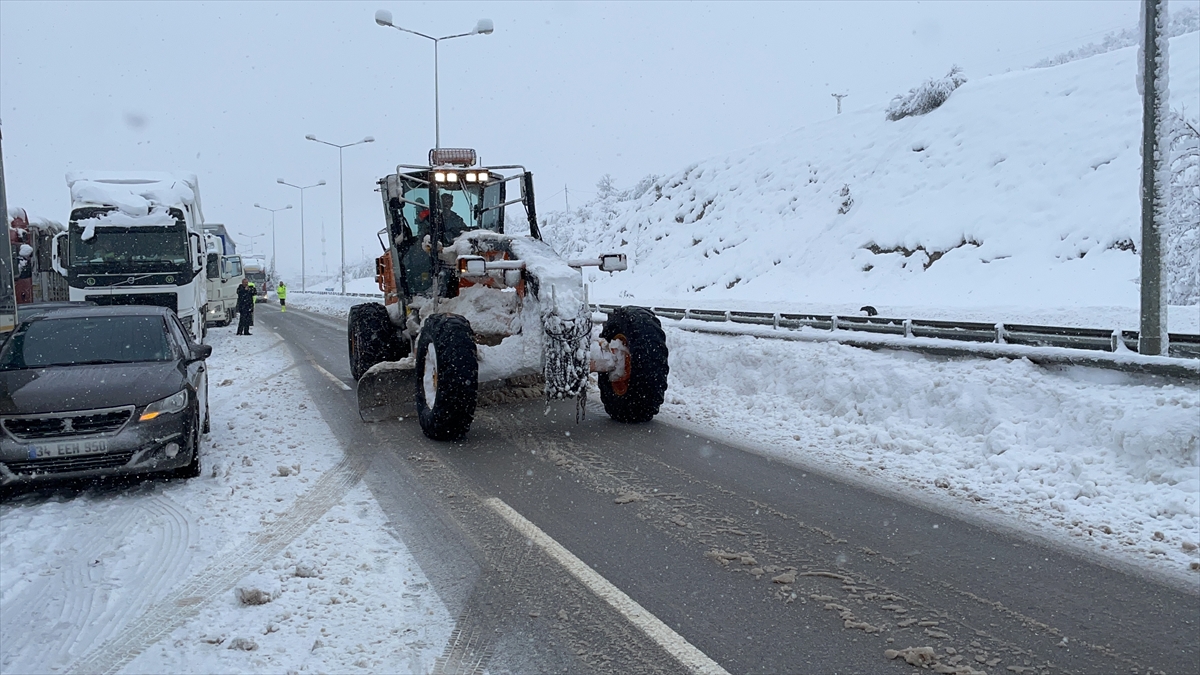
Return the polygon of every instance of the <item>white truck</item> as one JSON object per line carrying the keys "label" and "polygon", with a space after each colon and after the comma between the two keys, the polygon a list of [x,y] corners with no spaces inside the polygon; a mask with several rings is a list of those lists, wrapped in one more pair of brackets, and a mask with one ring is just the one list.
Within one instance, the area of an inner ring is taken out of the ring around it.
{"label": "white truck", "polygon": [[243,261],[246,278],[254,285],[257,295],[261,298],[265,298],[269,289],[268,287],[271,281],[268,277],[268,271],[265,259],[261,256],[244,256]]}
{"label": "white truck", "polygon": [[71,300],[88,300],[100,305],[131,304],[160,306],[172,309],[197,342],[204,338],[207,307],[206,249],[197,177],[193,174],[157,172],[86,172],[68,172],[66,179],[71,192],[72,207],[67,231],[54,238],[53,257],[55,269],[67,278]]}
{"label": "white truck", "polygon": [[207,232],[205,236],[207,252],[206,270],[207,286],[207,323],[223,326],[229,326],[237,312],[237,289],[245,275],[241,257],[237,255],[226,255],[221,239]]}

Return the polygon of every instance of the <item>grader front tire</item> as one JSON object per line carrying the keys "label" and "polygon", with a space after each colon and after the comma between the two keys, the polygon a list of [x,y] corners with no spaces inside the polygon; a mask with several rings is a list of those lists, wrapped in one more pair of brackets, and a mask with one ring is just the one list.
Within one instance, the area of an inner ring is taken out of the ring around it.
{"label": "grader front tire", "polygon": [[454,440],[466,434],[472,423],[477,401],[478,383],[478,364],[476,346],[470,323],[463,316],[448,314],[435,314],[424,319],[417,342],[416,365],[416,406],[421,427],[426,436],[435,440]]}

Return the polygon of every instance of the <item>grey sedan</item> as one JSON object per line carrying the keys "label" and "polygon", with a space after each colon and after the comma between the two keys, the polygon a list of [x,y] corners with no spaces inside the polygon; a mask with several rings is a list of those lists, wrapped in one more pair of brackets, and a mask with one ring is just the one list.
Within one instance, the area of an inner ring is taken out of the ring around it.
{"label": "grey sedan", "polygon": [[193,343],[172,311],[163,308],[139,306],[114,306],[56,310],[21,322],[0,348],[0,485],[154,472],[189,478],[200,474],[200,438],[209,423],[205,359],[211,355],[211,346]]}

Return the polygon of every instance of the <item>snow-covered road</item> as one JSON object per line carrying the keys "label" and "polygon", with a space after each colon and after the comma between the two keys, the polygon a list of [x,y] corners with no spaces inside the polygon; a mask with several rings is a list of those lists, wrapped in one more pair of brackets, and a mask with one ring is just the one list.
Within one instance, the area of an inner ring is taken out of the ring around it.
{"label": "snow-covered road", "polygon": [[[667,328],[672,366],[664,413],[682,423],[773,457],[808,465],[1012,529],[1029,531],[1096,557],[1196,584],[1200,571],[1200,388],[1193,385],[1081,367],[1048,369],[1020,359],[952,359],[899,352],[875,352],[833,343],[813,344],[734,336],[706,335]],[[292,303],[307,310],[338,316],[368,299],[305,294]],[[1098,320],[1119,320],[1118,315],[1100,313]]]}
{"label": "snow-covered road", "polygon": [[[211,331],[214,356],[209,360],[213,432],[203,442],[204,476],[186,482],[154,480],[121,487],[49,490],[21,496],[0,505],[0,669],[4,672],[336,672],[362,668],[378,672],[427,672],[447,641],[451,627],[449,615],[403,544],[387,533],[385,517],[368,490],[357,481],[362,469],[351,464],[314,406],[296,369],[309,366],[296,360],[280,338],[262,326],[250,337],[235,337],[231,328]],[[271,601],[256,605],[240,602],[237,589],[266,591]]]}

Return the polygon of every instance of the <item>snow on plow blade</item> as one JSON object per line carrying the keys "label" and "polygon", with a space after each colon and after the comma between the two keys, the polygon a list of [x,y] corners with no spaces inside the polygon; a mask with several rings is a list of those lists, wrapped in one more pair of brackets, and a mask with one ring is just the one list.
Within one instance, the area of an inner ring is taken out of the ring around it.
{"label": "snow on plow blade", "polygon": [[379,363],[369,369],[357,382],[357,394],[360,417],[364,422],[377,422],[389,419],[394,419],[414,413],[416,380],[415,359],[411,357],[399,361]]}

